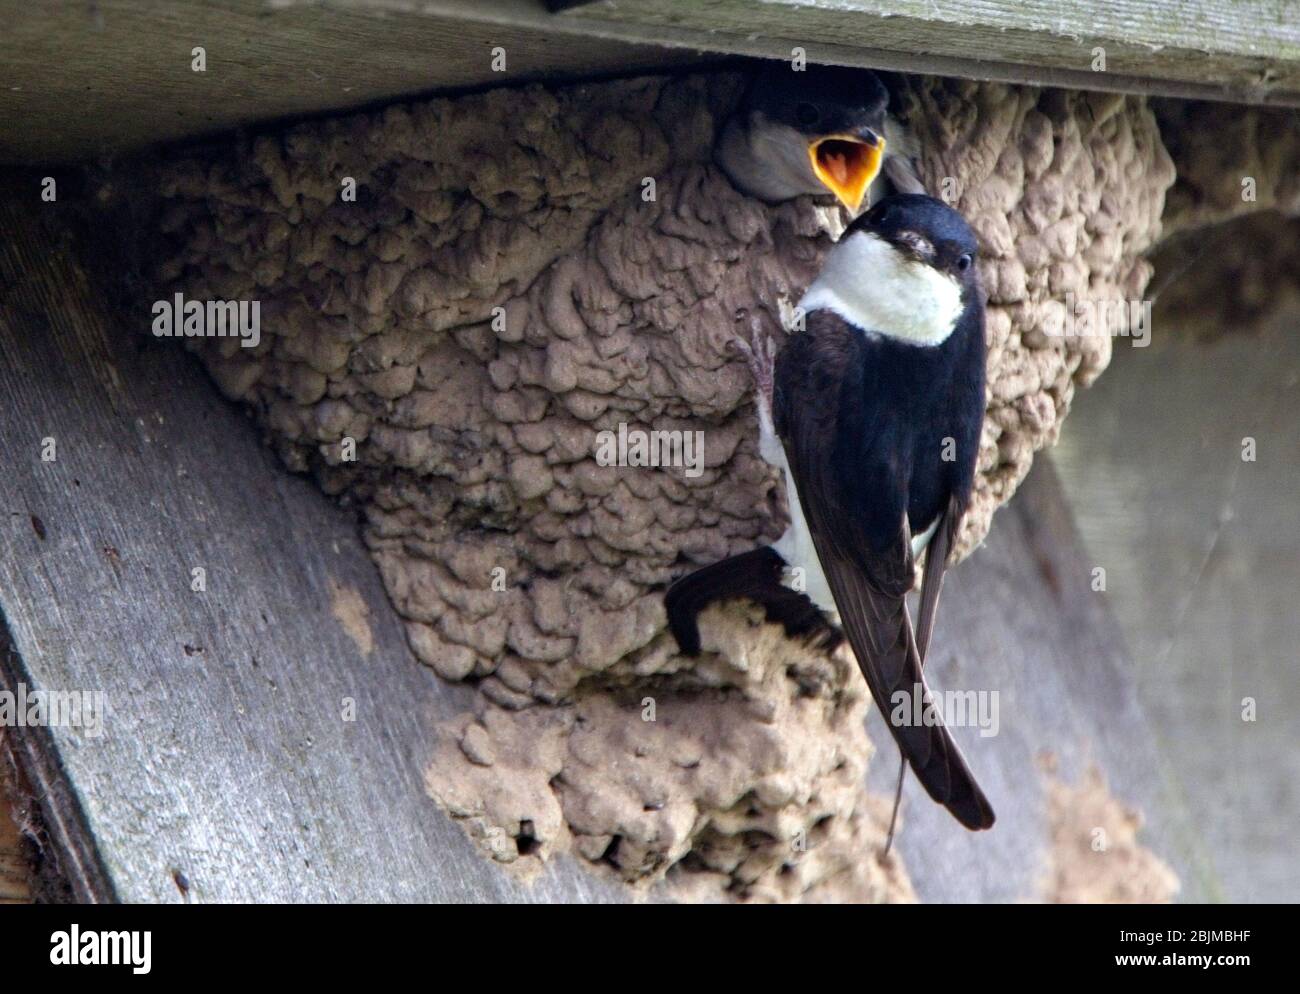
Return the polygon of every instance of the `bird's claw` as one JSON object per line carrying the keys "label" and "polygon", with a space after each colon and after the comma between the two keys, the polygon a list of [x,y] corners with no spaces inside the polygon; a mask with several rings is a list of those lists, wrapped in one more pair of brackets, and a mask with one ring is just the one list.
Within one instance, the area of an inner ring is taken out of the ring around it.
{"label": "bird's claw", "polygon": [[754,380],[760,403],[765,410],[771,410],[774,387],[774,374],[776,350],[772,337],[762,330],[756,318],[751,318],[748,333],[739,334],[730,341],[730,346],[741,353],[744,357]]}

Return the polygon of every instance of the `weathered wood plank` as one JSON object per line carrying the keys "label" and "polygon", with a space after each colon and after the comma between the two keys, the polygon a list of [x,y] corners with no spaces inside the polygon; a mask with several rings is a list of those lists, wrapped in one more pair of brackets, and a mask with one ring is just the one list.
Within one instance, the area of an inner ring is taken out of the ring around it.
{"label": "weathered wood plank", "polygon": [[[1138,0],[1005,0],[949,0],[941,5],[927,0],[643,0],[636,4],[599,0],[563,12],[561,17],[592,29],[599,21],[626,26],[624,37],[690,45],[705,37],[710,48],[735,53],[789,58],[793,46],[806,48],[810,60],[989,79],[1250,102],[1294,104],[1300,101],[1300,18],[1293,3],[1268,0],[1185,0],[1173,16],[1167,5]],[[1105,71],[1094,69],[1095,48],[1105,49]]]}
{"label": "weathered wood plank", "polygon": [[[1285,288],[1268,282],[1271,302],[1291,300],[1254,328],[1225,328],[1218,324],[1224,309],[1208,305],[1199,324],[1186,304],[1176,317],[1156,308],[1148,348],[1117,347],[1110,369],[1092,389],[1079,397],[1062,441],[1058,466],[1095,564],[1105,569],[1110,597],[1133,658],[1133,678],[1140,699],[1159,731],[1175,785],[1203,826],[1198,860],[1217,883],[1216,898],[1235,902],[1296,901],[1300,894],[1294,827],[1300,817],[1300,749],[1300,682],[1296,675],[1296,647],[1300,640],[1296,595],[1300,585],[1300,533],[1295,498],[1300,491],[1300,336],[1300,300]],[[1166,292],[1209,301],[1218,289],[1195,266]],[[1282,226],[1253,242],[1254,251],[1272,253],[1291,236]],[[1258,709],[1249,720],[1243,710],[1246,698]]]}
{"label": "weathered wood plank", "polygon": [[[925,0],[651,0],[587,3],[553,14],[541,0],[337,0],[327,6],[301,2],[175,0],[163,6],[148,0],[104,0],[88,5],[0,0],[0,64],[5,65],[5,85],[0,87],[0,162],[42,163],[104,156],[266,120],[346,109],[414,93],[484,85],[514,84],[537,78],[660,69],[732,55],[788,58],[794,46],[804,47],[813,61],[1011,81],[1264,103],[1300,104],[1300,17],[1289,0],[1184,0],[1177,16],[1145,0],[953,0],[940,6]],[[206,72],[192,71],[193,47],[206,49]],[[1106,48],[1106,71],[1092,71],[1096,46]],[[493,71],[494,48],[506,51],[506,71]]]}
{"label": "weathered wood plank", "polygon": [[[17,813],[4,770],[0,768],[0,904],[11,903],[24,903],[31,900],[30,873],[25,848],[17,822]],[[6,761],[0,756],[0,767]]]}
{"label": "weathered wood plank", "polygon": [[[68,244],[29,183],[0,202],[0,609],[12,638],[0,657],[0,688],[103,691],[109,702],[102,736],[72,726],[9,730],[78,897],[85,900],[180,901],[444,900],[589,901],[618,899],[622,891],[562,861],[531,887],[521,885],[478,854],[460,828],[439,812],[422,787],[434,720],[466,709],[467,692],[443,683],[411,657],[350,516],[277,464],[246,419],[220,398],[188,355],[111,323]],[[333,589],[354,590],[374,646],[366,654],[330,605]],[[206,569],[206,592],[190,589],[195,567]],[[44,438],[56,440],[56,461],[40,460]],[[347,700],[355,701],[356,721],[342,719]]]}
{"label": "weathered wood plank", "polygon": [[[35,4],[22,0],[0,0],[0,63],[4,68],[0,97],[0,163],[40,163],[99,158],[161,142],[214,133],[258,121],[335,111],[431,90],[520,83],[537,78],[666,67],[699,59],[697,54],[595,38],[582,42],[546,30],[541,9],[528,3],[533,20],[516,23],[416,11],[410,6],[390,11],[364,9],[353,3],[272,5],[260,0],[231,0],[218,4],[194,0],[101,0],[94,4]],[[206,72],[194,72],[191,52],[196,45],[206,49]],[[507,72],[493,72],[493,49],[499,46],[507,52]]]}

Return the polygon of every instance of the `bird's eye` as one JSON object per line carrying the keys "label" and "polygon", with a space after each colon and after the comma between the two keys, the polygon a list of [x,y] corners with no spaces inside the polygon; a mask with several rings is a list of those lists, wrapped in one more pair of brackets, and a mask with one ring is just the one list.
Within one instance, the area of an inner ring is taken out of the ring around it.
{"label": "bird's eye", "polygon": [[801,125],[808,126],[817,124],[820,119],[820,113],[817,107],[813,104],[804,102],[799,104],[796,109],[796,118]]}
{"label": "bird's eye", "polygon": [[964,272],[969,269],[973,261],[972,255],[968,253],[963,253],[957,260],[957,266],[959,270]]}

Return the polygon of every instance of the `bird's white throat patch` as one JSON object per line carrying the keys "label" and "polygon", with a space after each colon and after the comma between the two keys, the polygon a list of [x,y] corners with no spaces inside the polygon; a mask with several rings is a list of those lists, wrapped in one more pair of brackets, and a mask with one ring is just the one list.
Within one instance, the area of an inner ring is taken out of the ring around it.
{"label": "bird's white throat patch", "polygon": [[806,314],[819,309],[829,309],[857,328],[919,346],[938,346],[950,336],[962,313],[961,287],[956,279],[911,258],[871,231],[855,231],[831,250],[821,272],[799,304]]}

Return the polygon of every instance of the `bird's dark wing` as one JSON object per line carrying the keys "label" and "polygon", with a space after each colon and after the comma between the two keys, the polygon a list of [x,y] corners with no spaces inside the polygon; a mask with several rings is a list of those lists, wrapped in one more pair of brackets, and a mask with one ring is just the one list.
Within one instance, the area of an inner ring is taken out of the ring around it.
{"label": "bird's dark wing", "polygon": [[[844,434],[846,425],[869,434],[876,430],[869,417],[859,419],[841,409],[843,385],[855,366],[853,331],[838,335],[833,327],[812,334],[811,317],[809,331],[792,337],[777,362],[774,416],[816,552],[840,615],[841,623],[874,699],[905,757],[930,796],[970,829],[989,828],[995,817],[952,737],[935,713],[929,723],[904,723],[890,718],[901,701],[912,715],[914,694],[922,693],[922,707],[930,700],[905,599],[914,579],[914,568],[906,510],[906,467],[872,459],[871,438],[860,439],[862,460],[847,459]],[[884,543],[870,541],[861,513],[864,497],[875,506],[897,509],[895,538]]]}
{"label": "bird's dark wing", "polygon": [[816,648],[831,651],[842,642],[842,635],[807,596],[783,585],[782,579],[785,562],[772,547],[765,547],[725,559],[695,571],[675,581],[665,595],[665,606],[670,628],[684,655],[697,656],[702,649],[697,616],[711,604],[741,598],[750,600],[764,607],[767,620],[783,626],[788,637],[805,639]]}
{"label": "bird's dark wing", "polygon": [[926,562],[922,574],[922,583],[916,634],[916,642],[919,656],[923,664],[927,657],[929,644],[937,611],[938,602],[946,570],[946,563],[964,512],[964,505],[954,493],[940,518],[926,552]]}

